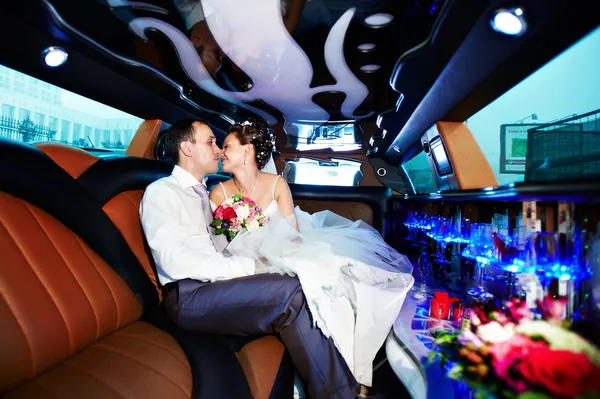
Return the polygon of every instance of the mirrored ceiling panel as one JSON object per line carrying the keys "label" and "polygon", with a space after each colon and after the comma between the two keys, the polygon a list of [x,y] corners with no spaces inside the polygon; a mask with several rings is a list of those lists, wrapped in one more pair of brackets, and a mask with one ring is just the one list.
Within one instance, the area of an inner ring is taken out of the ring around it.
{"label": "mirrored ceiling panel", "polygon": [[318,124],[342,121],[356,121],[393,107],[398,95],[390,88],[389,77],[395,62],[401,54],[427,37],[442,6],[443,0],[410,1],[374,0],[162,0],[149,1],[107,0],[72,2],[65,0],[46,0],[64,20],[97,42],[132,60],[141,61],[145,68],[151,68],[159,75],[176,82],[182,87],[182,96],[236,119],[235,109],[245,109],[272,125],[283,123],[287,131],[294,124]]}

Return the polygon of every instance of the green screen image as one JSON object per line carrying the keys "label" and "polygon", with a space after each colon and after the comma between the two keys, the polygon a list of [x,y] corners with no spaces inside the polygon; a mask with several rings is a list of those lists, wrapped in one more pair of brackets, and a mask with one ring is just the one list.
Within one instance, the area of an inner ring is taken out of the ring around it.
{"label": "green screen image", "polygon": [[511,153],[511,157],[526,157],[527,149],[527,139],[523,138],[513,138],[512,140]]}

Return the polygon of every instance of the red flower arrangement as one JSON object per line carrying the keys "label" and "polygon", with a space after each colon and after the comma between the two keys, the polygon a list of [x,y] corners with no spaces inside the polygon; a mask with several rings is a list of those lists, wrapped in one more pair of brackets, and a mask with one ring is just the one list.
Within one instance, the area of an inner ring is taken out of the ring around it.
{"label": "red flower arrangement", "polygon": [[534,315],[522,300],[513,299],[505,304],[505,311],[477,309],[471,316],[470,327],[461,331],[440,331],[434,335],[438,351],[432,351],[431,360],[438,356],[446,363],[453,365],[448,375],[452,378],[461,380],[476,389],[479,397],[494,397],[527,399],[600,398],[600,350],[569,328],[569,324],[561,321],[565,300],[547,297],[537,303],[542,318],[535,320]]}
{"label": "red flower arrangement", "polygon": [[252,230],[263,226],[268,223],[269,218],[265,216],[253,200],[247,197],[236,194],[217,207],[214,212],[214,219],[210,225],[215,228],[214,235],[225,234],[230,241],[240,232]]}

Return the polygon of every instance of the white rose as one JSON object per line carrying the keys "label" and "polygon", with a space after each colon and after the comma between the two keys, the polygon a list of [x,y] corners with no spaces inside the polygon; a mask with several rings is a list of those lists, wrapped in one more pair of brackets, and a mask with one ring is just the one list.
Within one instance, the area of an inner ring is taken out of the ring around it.
{"label": "white rose", "polygon": [[244,206],[239,206],[235,211],[237,216],[240,220],[244,220],[248,217],[250,212],[248,208]]}
{"label": "white rose", "polygon": [[247,227],[249,231],[256,229],[260,227],[258,220],[257,221],[256,219],[249,223]]}
{"label": "white rose", "polygon": [[492,344],[505,341],[511,338],[515,335],[514,328],[514,324],[508,324],[504,327],[497,322],[493,321],[486,324],[482,325],[478,327],[476,333],[484,342]]}

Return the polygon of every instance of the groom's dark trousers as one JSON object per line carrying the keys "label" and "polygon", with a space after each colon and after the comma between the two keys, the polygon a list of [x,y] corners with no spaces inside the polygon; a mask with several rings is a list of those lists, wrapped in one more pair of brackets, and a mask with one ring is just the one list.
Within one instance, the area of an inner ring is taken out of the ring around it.
{"label": "groom's dark trousers", "polygon": [[289,353],[297,371],[304,383],[308,396],[315,399],[327,398],[352,399],[357,396],[357,384],[347,365],[331,339],[327,339],[313,323],[299,282],[296,278],[274,274],[263,274],[209,283],[188,279],[168,284],[166,288],[165,304],[169,317],[182,328],[207,333],[241,335],[253,335],[278,334]]}

